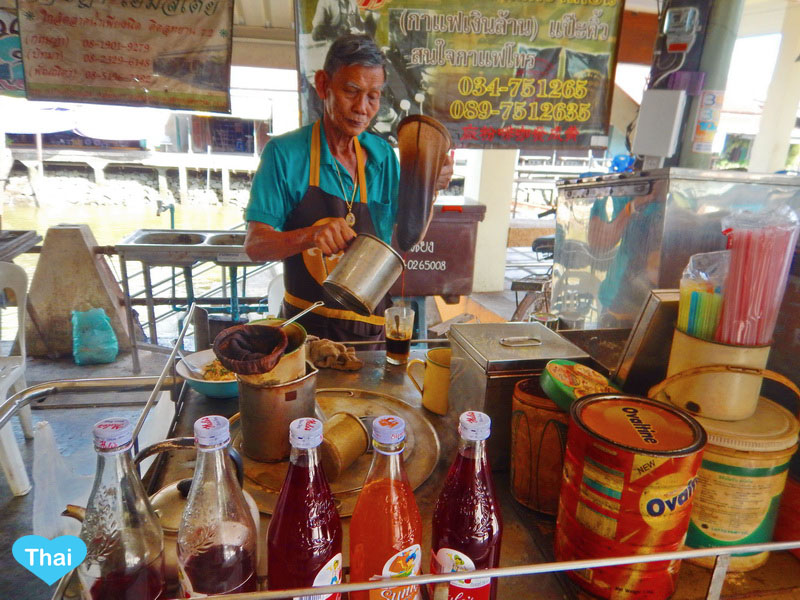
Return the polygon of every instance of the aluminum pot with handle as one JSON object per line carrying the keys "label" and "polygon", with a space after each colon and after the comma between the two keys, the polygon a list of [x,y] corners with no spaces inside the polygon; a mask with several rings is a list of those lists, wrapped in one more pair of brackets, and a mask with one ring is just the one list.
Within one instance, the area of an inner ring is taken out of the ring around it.
{"label": "aluminum pot with handle", "polygon": [[359,234],[344,253],[336,266],[323,283],[324,291],[347,309],[364,316],[372,315],[376,307],[405,269],[405,264],[401,256],[390,246],[375,236],[368,234]]}

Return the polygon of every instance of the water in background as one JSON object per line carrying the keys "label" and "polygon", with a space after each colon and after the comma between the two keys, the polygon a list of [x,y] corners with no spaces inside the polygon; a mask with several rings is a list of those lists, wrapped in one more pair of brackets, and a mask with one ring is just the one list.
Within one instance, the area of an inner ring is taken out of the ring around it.
{"label": "water in background", "polygon": [[[99,204],[89,198],[76,201],[76,197],[84,195],[84,188],[73,189],[68,186],[59,194],[53,193],[52,185],[38,208],[29,197],[22,197],[8,187],[0,197],[2,201],[2,228],[6,230],[35,230],[45,239],[48,227],[61,224],[88,224],[99,246],[115,245],[139,229],[170,229],[170,210],[158,214],[155,202],[151,201],[153,194],[148,195],[134,191],[121,203],[117,197],[106,204]],[[199,200],[186,204],[175,204],[175,229],[214,230],[231,229],[243,223],[243,207],[232,204],[224,205],[213,200],[214,194],[209,192]],[[194,268],[198,273],[193,280],[196,296],[222,285],[223,269],[206,264]],[[2,310],[2,341],[13,339],[16,331],[16,317],[15,308]],[[32,282],[39,254],[21,254],[13,261],[24,268]],[[168,319],[158,325],[159,337],[172,335],[178,319]],[[152,272],[153,282],[169,279],[172,270],[168,268],[154,268]],[[128,262],[129,275],[140,271],[140,262]],[[118,261],[115,257],[109,262],[118,280],[120,273]],[[171,307],[156,307],[157,315],[170,313]],[[146,311],[144,306],[136,308],[143,321],[146,317]],[[247,294],[257,295],[263,290],[254,290],[248,285]],[[143,284],[138,278],[132,281],[132,289]],[[179,296],[185,294],[182,285],[176,291]],[[158,340],[162,346],[167,338]]]}

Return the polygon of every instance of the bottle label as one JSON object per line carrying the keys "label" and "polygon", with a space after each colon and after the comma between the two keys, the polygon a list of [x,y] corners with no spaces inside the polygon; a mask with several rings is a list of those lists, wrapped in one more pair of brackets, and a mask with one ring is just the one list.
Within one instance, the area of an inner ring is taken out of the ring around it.
{"label": "bottle label", "polygon": [[[329,560],[326,564],[317,574],[313,582],[312,587],[318,587],[338,584],[342,582],[342,554],[338,553]],[[308,596],[295,598],[292,600],[339,600],[341,595],[338,593],[334,594]]]}
{"label": "bottle label", "polygon": [[[421,568],[421,548],[420,544],[414,544],[393,555],[384,565],[380,576],[373,576],[372,580],[403,578],[418,575]],[[419,600],[419,594],[418,585],[368,590],[370,600]]]}
{"label": "bottle label", "polygon": [[[491,578],[483,577],[481,578],[471,578],[449,582],[447,600],[488,600],[490,596]],[[442,548],[432,556],[431,571],[436,574],[466,572],[477,570],[474,563],[466,554],[449,548]]]}

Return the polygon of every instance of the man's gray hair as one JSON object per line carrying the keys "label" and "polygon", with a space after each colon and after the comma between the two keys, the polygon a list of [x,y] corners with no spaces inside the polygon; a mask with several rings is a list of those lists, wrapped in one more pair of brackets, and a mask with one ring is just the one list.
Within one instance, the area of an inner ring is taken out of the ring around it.
{"label": "man's gray hair", "polygon": [[370,36],[361,34],[346,34],[336,39],[328,50],[323,69],[331,78],[338,69],[346,66],[357,65],[369,67],[382,67],[386,76],[386,58],[374,41]]}

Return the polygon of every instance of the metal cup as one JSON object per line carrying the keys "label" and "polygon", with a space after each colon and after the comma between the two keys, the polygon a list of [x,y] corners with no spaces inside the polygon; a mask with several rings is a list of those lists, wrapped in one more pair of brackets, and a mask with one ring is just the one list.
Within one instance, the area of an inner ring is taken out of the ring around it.
{"label": "metal cup", "polygon": [[288,458],[291,450],[289,440],[289,425],[294,419],[314,416],[317,369],[311,363],[306,362],[306,375],[292,381],[271,385],[255,385],[239,378],[239,403],[242,438],[242,448],[247,456],[257,461],[268,462],[277,462]]}

